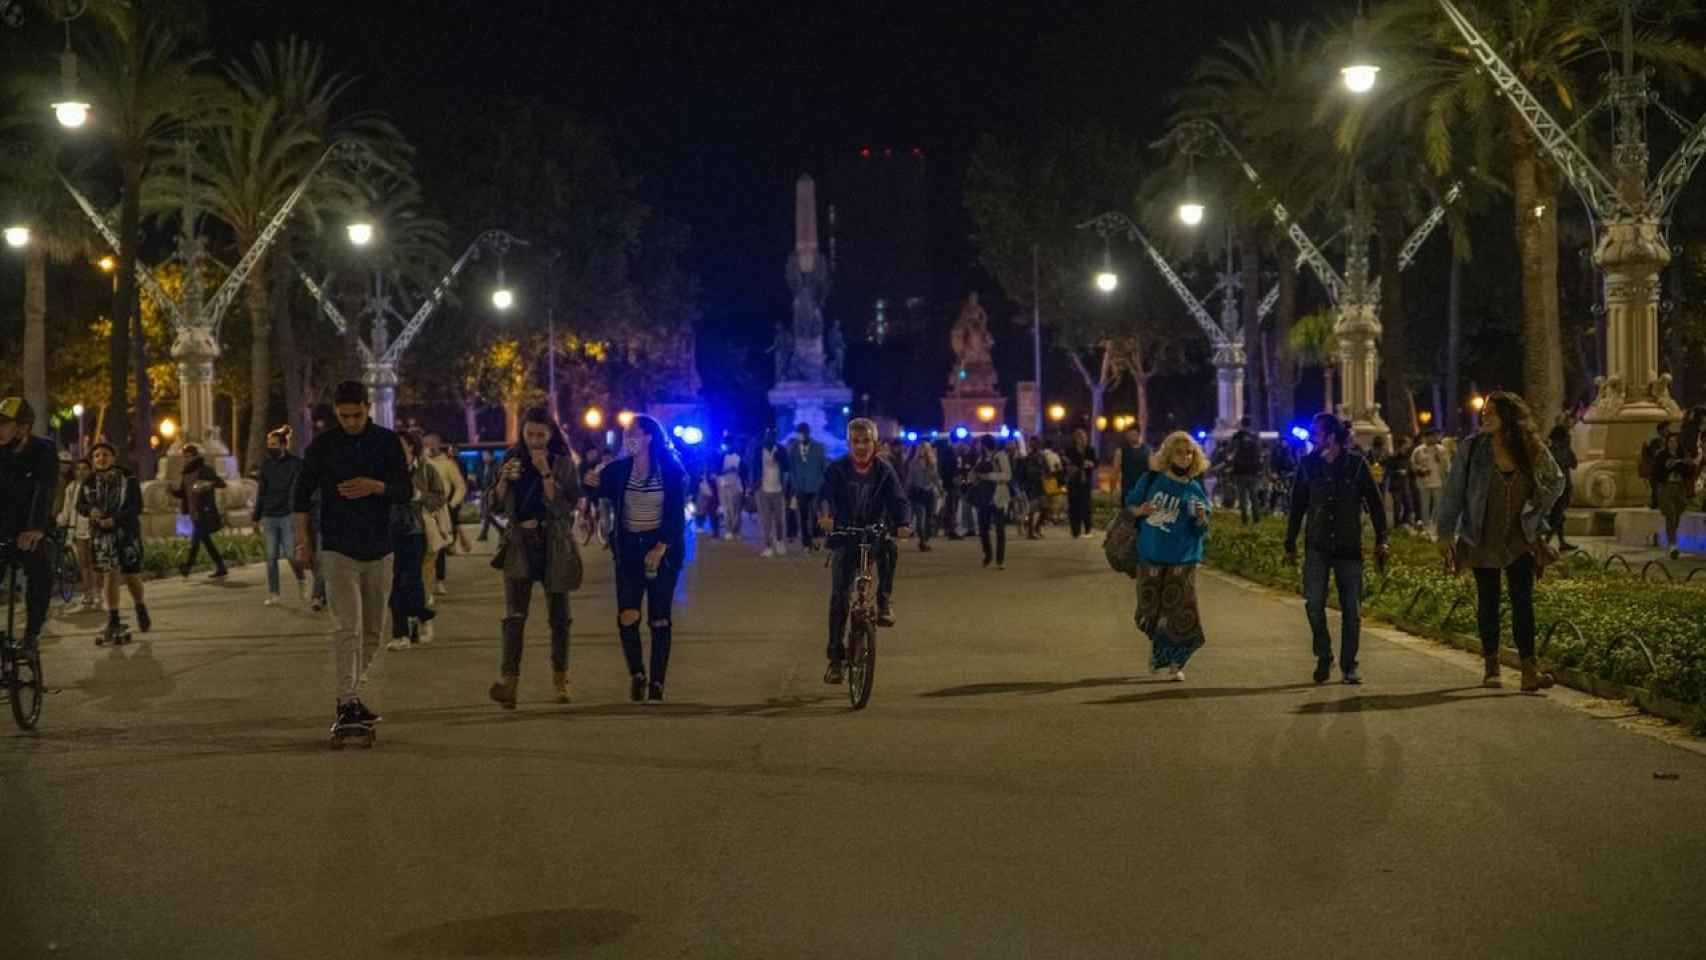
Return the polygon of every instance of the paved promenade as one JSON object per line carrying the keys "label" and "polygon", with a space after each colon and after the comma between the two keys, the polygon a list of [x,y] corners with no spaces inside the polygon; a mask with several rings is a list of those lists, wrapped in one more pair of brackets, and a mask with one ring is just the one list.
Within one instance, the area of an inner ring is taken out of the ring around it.
{"label": "paved promenade", "polygon": [[1206,574],[1200,582],[1210,641],[1181,685],[1145,675],[1129,582],[1108,572],[1097,544],[1056,535],[1041,543],[1013,542],[1008,571],[983,570],[969,542],[902,554],[897,629],[883,632],[874,703],[860,715],[820,679],[827,570],[808,557],[760,560],[749,545],[703,542],[682,588],[667,705],[629,705],[607,562],[590,555],[588,585],[574,598],[573,705],[551,704],[543,622],[531,627],[519,711],[503,712],[485,698],[497,668],[500,585],[482,555],[456,559],[433,646],[379,659],[369,698],[386,716],[376,750],[328,751],[333,675],[323,619],[293,603],[264,609],[261,569],[242,568],[225,584],[174,581],[151,586],[157,632],[127,649],[96,649],[97,615],[60,620],[45,653],[51,696],[38,734],[0,733],[0,957],[342,957],[1706,957],[1706,755],[1642,733],[1621,709],[1560,692],[1546,699],[1479,689],[1475,659],[1416,641],[1365,638],[1363,687],[1311,685],[1307,633],[1297,601]]}

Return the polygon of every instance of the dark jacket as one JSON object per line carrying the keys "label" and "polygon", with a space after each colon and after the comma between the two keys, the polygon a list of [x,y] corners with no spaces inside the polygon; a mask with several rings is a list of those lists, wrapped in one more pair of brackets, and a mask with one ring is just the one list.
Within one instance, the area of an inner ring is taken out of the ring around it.
{"label": "dark jacket", "polygon": [[292,500],[295,484],[302,468],[302,459],[288,452],[280,457],[264,456],[257,474],[257,496],[251,519],[258,521],[261,517],[274,518],[289,516],[292,512]]}
{"label": "dark jacket", "polygon": [[[1484,525],[1488,491],[1496,471],[1492,443],[1477,435],[1461,445],[1443,487],[1438,511],[1436,533],[1441,542],[1452,543],[1460,540],[1471,546],[1477,545]],[[1533,491],[1523,508],[1521,523],[1525,538],[1530,544],[1540,542],[1550,530],[1548,519],[1555,501],[1562,495],[1565,485],[1563,472],[1543,443],[1537,461],[1533,466]]]}
{"label": "dark jacket", "polygon": [[[681,569],[684,560],[685,502],[687,483],[685,469],[673,456],[655,465],[661,470],[664,490],[663,509],[659,531],[660,540],[667,545],[664,563],[674,569]],[[614,529],[618,533],[611,546],[620,566],[626,507],[626,489],[632,473],[634,460],[625,456],[611,462],[601,473],[599,486],[590,493],[612,504]]]}
{"label": "dark jacket", "polygon": [[1295,553],[1298,534],[1307,519],[1305,544],[1307,552],[1333,559],[1361,559],[1362,514],[1365,509],[1374,529],[1377,544],[1385,544],[1387,537],[1386,518],[1380,492],[1364,457],[1346,449],[1330,464],[1320,453],[1312,453],[1302,459],[1293,487],[1285,544],[1287,553]]}
{"label": "dark jacket", "polygon": [[58,481],[59,467],[55,445],[47,439],[37,436],[25,436],[19,442],[0,450],[0,533],[9,537],[25,531],[49,532],[53,527],[55,493]]}
{"label": "dark jacket", "polygon": [[184,463],[184,471],[177,485],[171,489],[171,494],[180,501],[180,514],[190,515],[191,485],[203,483],[210,484],[210,488],[196,495],[197,511],[192,517],[193,522],[211,531],[220,529],[223,525],[222,515],[218,506],[216,490],[226,486],[225,482],[205,459],[198,459]]}
{"label": "dark jacket", "polygon": [[793,460],[787,447],[779,442],[768,445],[758,442],[752,447],[749,455],[744,460],[745,474],[744,480],[747,490],[757,493],[762,489],[763,467],[762,455],[766,450],[770,452],[778,468],[783,493],[791,490],[791,473]]}
{"label": "dark jacket", "polygon": [[[77,509],[80,514],[91,517],[94,510],[102,510],[107,518],[116,521],[112,533],[134,540],[141,539],[140,517],[142,510],[142,496],[140,486],[136,478],[126,470],[115,466],[105,473],[93,473],[80,489]],[[106,528],[91,523],[91,535],[98,536],[107,533]]]}
{"label": "dark jacket", "polygon": [[[573,532],[576,506],[582,497],[581,475],[574,458],[564,452],[551,454],[550,466],[555,486],[556,498],[545,504],[546,520],[540,525],[547,529],[544,586],[548,592],[561,593],[576,590],[581,586],[583,569]],[[503,573],[508,580],[530,580],[527,552],[522,549],[507,549]],[[515,514],[518,484],[506,486],[504,498],[499,499],[489,493],[494,515],[509,517]],[[517,447],[506,454],[506,460],[512,457],[518,458],[527,472],[536,470],[526,449]],[[506,545],[521,534],[519,528],[512,524],[505,534]]]}
{"label": "dark jacket", "polygon": [[1069,487],[1080,488],[1092,486],[1095,482],[1098,463],[1095,451],[1089,447],[1081,448],[1069,445],[1062,454],[1066,475],[1066,482]]}
{"label": "dark jacket", "polygon": [[[302,469],[293,493],[294,513],[309,513],[316,490],[320,496],[320,527],[322,548],[361,562],[370,562],[391,555],[390,507],[411,502],[414,490],[400,438],[395,432],[370,421],[362,432],[353,436],[340,427],[320,433],[304,453]],[[383,494],[347,500],[336,489],[341,482],[362,477],[377,480],[384,484]]]}
{"label": "dark jacket", "polygon": [[855,466],[851,454],[835,460],[827,467],[820,503],[830,512],[836,527],[864,527],[883,520],[894,530],[908,523],[910,512],[909,504],[902,491],[898,476],[892,466],[878,457],[869,469],[878,473],[875,490],[862,503],[856,502]]}

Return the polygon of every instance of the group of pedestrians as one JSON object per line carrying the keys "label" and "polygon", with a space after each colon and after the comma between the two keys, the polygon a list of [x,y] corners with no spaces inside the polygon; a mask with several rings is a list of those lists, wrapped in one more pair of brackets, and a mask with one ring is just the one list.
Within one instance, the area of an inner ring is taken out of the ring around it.
{"label": "group of pedestrians", "polygon": [[[1524,692],[1537,692],[1549,683],[1538,671],[1535,653],[1534,588],[1546,565],[1556,556],[1547,541],[1566,482],[1563,468],[1541,437],[1526,403],[1513,393],[1497,392],[1488,397],[1477,433],[1448,461],[1442,457],[1437,435],[1426,437],[1421,448],[1405,452],[1419,489],[1439,491],[1422,499],[1448,576],[1471,571],[1476,584],[1478,630],[1485,663],[1484,686],[1502,687],[1499,652],[1502,616],[1508,606]],[[1360,604],[1364,574],[1363,537],[1365,522],[1373,529],[1376,569],[1384,570],[1390,533],[1383,494],[1368,456],[1356,449],[1348,425],[1330,413],[1315,416],[1310,429],[1311,450],[1300,462],[1291,493],[1284,544],[1285,562],[1296,566],[1299,535],[1303,538],[1302,584],[1315,661],[1314,682],[1326,683],[1336,665],[1345,684],[1360,684]],[[1151,462],[1152,470],[1124,490],[1123,502],[1141,524],[1137,541],[1137,624],[1151,639],[1151,668],[1172,670],[1174,680],[1183,680],[1183,665],[1203,643],[1201,616],[1195,602],[1194,575],[1208,527],[1210,501],[1201,481],[1208,462],[1187,434],[1170,435]],[[1339,648],[1335,659],[1326,606],[1328,586],[1336,587],[1340,613]]]}
{"label": "group of pedestrians", "polygon": [[1665,541],[1672,559],[1680,557],[1678,539],[1683,515],[1700,496],[1699,484],[1706,461],[1706,405],[1692,407],[1679,426],[1663,420],[1657,425],[1656,435],[1643,446],[1638,470],[1650,487],[1650,507],[1658,510],[1664,519]]}
{"label": "group of pedestrians", "polygon": [[824,480],[827,453],[824,444],[813,437],[809,425],[801,423],[787,442],[780,441],[774,428],[767,428],[744,454],[728,434],[712,462],[694,478],[697,517],[717,536],[730,541],[741,538],[743,515],[750,512],[757,516],[763,557],[784,556],[795,538],[800,550],[816,552],[815,508]]}

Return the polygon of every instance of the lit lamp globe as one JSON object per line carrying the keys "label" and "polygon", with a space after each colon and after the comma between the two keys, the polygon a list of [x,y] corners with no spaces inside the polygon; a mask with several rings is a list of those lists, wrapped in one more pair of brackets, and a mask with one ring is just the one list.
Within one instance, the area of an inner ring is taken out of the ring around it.
{"label": "lit lamp globe", "polygon": [[632,424],[635,414],[631,411],[623,410],[617,414],[617,423],[621,428],[626,429]]}
{"label": "lit lamp globe", "polygon": [[583,422],[587,428],[595,430],[599,429],[603,423],[603,414],[598,408],[588,408],[583,415]]}
{"label": "lit lamp globe", "polygon": [[1119,280],[1118,275],[1110,270],[1104,270],[1097,273],[1095,277],[1095,284],[1098,290],[1104,293],[1112,293],[1117,289]]}
{"label": "lit lamp globe", "polygon": [[72,412],[75,417],[82,417],[85,412],[85,408],[82,404],[78,403],[73,405]]}
{"label": "lit lamp globe", "polygon": [[16,249],[25,247],[29,243],[31,232],[27,226],[16,225],[5,228],[3,232],[5,241],[8,247]]}
{"label": "lit lamp globe", "polygon": [[160,423],[158,429],[159,435],[166,439],[170,440],[174,437],[177,431],[177,425],[171,418],[165,418]]}
{"label": "lit lamp globe", "polygon": [[1049,406],[1047,413],[1050,420],[1057,423],[1063,420],[1067,414],[1067,410],[1065,406],[1060,404],[1054,404]]}
{"label": "lit lamp globe", "polygon": [[361,247],[371,243],[374,236],[374,226],[367,222],[351,222],[346,227],[346,231],[349,242],[354,246]]}
{"label": "lit lamp globe", "polygon": [[980,422],[987,424],[993,422],[996,417],[997,411],[993,405],[984,404],[978,407],[976,411],[976,415]]}
{"label": "lit lamp globe", "polygon": [[90,109],[90,103],[75,100],[66,100],[52,104],[56,119],[62,127],[73,129],[82,127],[87,121]]}
{"label": "lit lamp globe", "polygon": [[1371,91],[1375,86],[1380,67],[1368,63],[1358,62],[1341,69],[1341,76],[1346,89],[1355,94],[1365,94]]}
{"label": "lit lamp globe", "polygon": [[499,310],[507,310],[511,308],[514,302],[514,297],[512,291],[506,288],[498,288],[492,294],[492,305]]}
{"label": "lit lamp globe", "polygon": [[1480,413],[1484,409],[1486,402],[1485,397],[1479,395],[1471,396],[1470,405],[1475,412]]}
{"label": "lit lamp globe", "polygon": [[98,268],[105,273],[112,273],[116,268],[116,261],[111,255],[101,257],[97,263]]}
{"label": "lit lamp globe", "polygon": [[1202,223],[1205,212],[1205,206],[1201,201],[1195,174],[1190,172],[1187,176],[1185,195],[1178,208],[1178,214],[1180,219],[1185,225],[1194,227]]}

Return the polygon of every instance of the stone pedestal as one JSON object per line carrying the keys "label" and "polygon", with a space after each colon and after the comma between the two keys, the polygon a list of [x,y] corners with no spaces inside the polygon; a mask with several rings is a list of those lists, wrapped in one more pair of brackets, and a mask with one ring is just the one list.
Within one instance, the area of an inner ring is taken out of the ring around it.
{"label": "stone pedestal", "polygon": [[[1670,393],[1670,375],[1660,374],[1657,323],[1660,271],[1671,258],[1656,222],[1614,222],[1606,225],[1594,260],[1605,271],[1605,300],[1607,312],[1607,374],[1595,381],[1598,391],[1595,401],[1575,430],[1571,441],[1580,464],[1574,474],[1575,502],[1588,507],[1639,507],[1648,503],[1648,486],[1637,473],[1640,448],[1654,436],[1657,423],[1682,419],[1682,412]],[[1546,415],[1543,430],[1551,420]]]}
{"label": "stone pedestal", "polygon": [[1375,395],[1379,363],[1378,345],[1382,330],[1372,303],[1348,300],[1341,305],[1335,328],[1339,352],[1338,368],[1341,381],[1340,389],[1342,398],[1338,411],[1340,416],[1351,421],[1353,434],[1364,449],[1371,449],[1373,437],[1383,437],[1390,444],[1390,428],[1385,422]]}
{"label": "stone pedestal", "polygon": [[256,483],[239,477],[236,462],[214,422],[213,366],[221,351],[206,327],[197,326],[178,327],[171,353],[177,363],[180,384],[180,424],[177,436],[167,455],[158,461],[156,478],[142,482],[143,503],[142,528],[144,537],[189,536],[189,519],[179,514],[179,501],[170,494],[180,479],[185,458],[181,452],[185,443],[195,443],[228,486],[218,492],[218,500],[228,526],[250,526],[249,514],[256,496]]}
{"label": "stone pedestal", "polygon": [[[1014,426],[1007,420],[1007,398],[998,394],[981,395],[969,394],[951,394],[941,399],[943,414],[943,430],[949,432],[962,425],[972,432],[989,432],[997,430],[1002,425]],[[992,406],[996,412],[993,421],[986,422],[980,419],[977,410],[984,406]]]}
{"label": "stone pedestal", "polygon": [[395,429],[395,403],[398,378],[394,364],[377,362],[364,366],[363,381],[369,392],[370,416],[375,423],[388,429]]}
{"label": "stone pedestal", "polygon": [[1246,353],[1241,343],[1228,342],[1215,349],[1213,358],[1216,374],[1217,415],[1212,436],[1216,443],[1223,441],[1238,430],[1245,410]]}
{"label": "stone pedestal", "polygon": [[810,427],[813,437],[822,439],[830,456],[840,456],[846,449],[844,426],[847,418],[840,410],[852,401],[852,390],[844,384],[797,381],[783,381],[768,392],[767,397],[775,412],[778,434],[785,437],[792,433],[797,425],[803,423]]}

